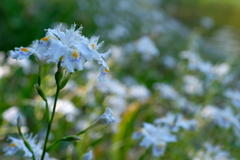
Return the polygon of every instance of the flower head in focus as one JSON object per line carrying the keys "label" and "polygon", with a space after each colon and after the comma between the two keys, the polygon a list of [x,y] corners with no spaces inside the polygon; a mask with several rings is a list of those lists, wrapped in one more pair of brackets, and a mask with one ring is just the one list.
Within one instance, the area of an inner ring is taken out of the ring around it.
{"label": "flower head in focus", "polygon": [[102,47],[103,42],[98,44],[99,37],[94,36],[89,39],[81,35],[82,29],[83,27],[76,29],[76,24],[73,24],[70,29],[62,30],[62,23],[53,29],[46,29],[47,32],[45,37],[41,38],[40,40],[36,40],[28,47],[23,47],[17,48],[16,47],[14,51],[10,51],[10,55],[13,59],[17,59],[19,60],[28,58],[30,55],[34,55],[40,64],[52,62],[57,63],[62,56],[63,58],[61,66],[71,73],[75,72],[76,70],[79,71],[83,70],[83,67],[86,61],[92,61],[93,59],[97,61],[100,66],[101,73],[99,77],[99,81],[104,81],[106,75],[108,71],[109,73],[109,68],[104,59],[108,58],[111,52],[110,50],[102,54],[98,52],[98,49]]}

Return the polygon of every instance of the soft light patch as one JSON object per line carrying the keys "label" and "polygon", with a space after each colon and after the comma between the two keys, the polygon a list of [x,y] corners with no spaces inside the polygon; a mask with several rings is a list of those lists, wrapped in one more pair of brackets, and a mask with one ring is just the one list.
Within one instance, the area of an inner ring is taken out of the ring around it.
{"label": "soft light patch", "polygon": [[22,51],[27,52],[30,50],[26,48],[21,48]]}

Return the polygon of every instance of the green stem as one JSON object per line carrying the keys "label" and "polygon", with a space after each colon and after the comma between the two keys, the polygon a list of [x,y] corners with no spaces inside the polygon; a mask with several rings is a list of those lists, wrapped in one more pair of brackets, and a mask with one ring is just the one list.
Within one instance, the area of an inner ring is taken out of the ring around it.
{"label": "green stem", "polygon": [[22,133],[21,130],[21,126],[16,127],[18,128],[18,131],[20,136],[24,142],[25,145],[32,154],[32,159],[35,160],[36,160],[34,153],[32,148],[25,137]]}
{"label": "green stem", "polygon": [[46,151],[52,150],[50,149],[57,144],[63,140],[61,139],[58,140],[46,148]]}
{"label": "green stem", "polygon": [[93,124],[84,130],[80,132],[77,134],[75,135],[79,135],[78,136],[86,132],[90,129],[96,126],[97,124],[98,123],[93,123]]}
{"label": "green stem", "polygon": [[49,101],[45,100],[46,106],[46,117],[48,124],[50,121],[50,113],[49,109],[48,102]]}
{"label": "green stem", "polygon": [[40,62],[39,64],[38,77],[38,84],[40,87],[41,83],[41,78],[42,68],[42,64]]}
{"label": "green stem", "polygon": [[47,143],[49,135],[51,128],[52,123],[55,113],[56,107],[58,96],[60,91],[59,86],[57,86],[55,98],[54,103],[52,114],[50,121],[49,121],[46,135],[44,145],[43,151],[42,155],[41,160],[44,160],[44,155],[45,157]]}

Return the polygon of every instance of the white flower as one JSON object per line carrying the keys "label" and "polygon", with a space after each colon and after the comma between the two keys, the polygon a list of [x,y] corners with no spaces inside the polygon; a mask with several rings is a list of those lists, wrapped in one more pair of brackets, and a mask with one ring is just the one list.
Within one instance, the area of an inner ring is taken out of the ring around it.
{"label": "white flower", "polygon": [[180,53],[180,57],[184,59],[187,59],[188,61],[188,69],[191,70],[196,70],[202,61],[198,54],[194,52],[190,51],[184,51]]}
{"label": "white flower", "polygon": [[138,99],[140,102],[145,102],[149,97],[151,93],[145,86],[141,85],[134,85],[130,87],[129,90],[129,95],[130,97]]}
{"label": "white flower", "polygon": [[235,90],[236,91],[229,89],[227,89],[224,94],[224,95],[232,100],[232,104],[237,108],[240,108],[240,92]]}
{"label": "white flower", "polygon": [[102,46],[104,42],[101,42],[98,44],[99,37],[94,36],[92,37],[91,37],[89,41],[88,46],[92,51],[93,53],[92,58],[98,61],[99,62],[97,63],[101,65],[100,69],[101,73],[99,77],[100,82],[101,81],[105,81],[105,77],[107,73],[108,71],[109,73],[109,68],[105,61],[103,60],[108,58],[111,52],[109,49],[106,53],[104,53],[102,54],[98,52],[98,48],[99,50]]}
{"label": "white flower", "polygon": [[[73,122],[79,114],[79,111],[74,105],[71,101],[66,100],[62,99],[58,99],[58,102],[56,106],[56,112],[61,113],[62,113],[66,116],[66,120],[69,122]],[[54,99],[52,98],[47,98],[49,106],[50,111],[52,111],[53,107]],[[43,102],[42,107],[45,107],[45,105]]]}
{"label": "white flower", "polygon": [[111,109],[110,108],[106,108],[106,111],[99,117],[98,118],[94,123],[95,124],[109,125],[110,124],[114,122],[115,120],[114,116],[113,118],[113,113]]}
{"label": "white flower", "polygon": [[[21,139],[16,138],[12,137],[9,136],[8,139],[12,141],[11,142],[8,147],[7,147],[2,151],[6,152],[3,154],[7,156],[11,156],[15,154],[16,154],[16,152],[20,150],[24,152],[24,156],[22,157],[26,157],[30,159],[31,159],[32,155],[32,154],[29,150],[25,145],[23,140]],[[32,148],[35,156],[36,160],[40,160],[42,152],[41,146],[42,148],[42,143],[37,143],[37,137],[32,135],[33,134],[26,134],[24,135],[26,139]],[[44,160],[48,160],[49,158],[48,154],[46,154]]]}
{"label": "white flower", "polygon": [[174,114],[170,112],[169,112],[166,117],[156,119],[154,122],[155,123],[160,125],[162,124],[168,127],[174,132],[178,132],[178,131],[180,127],[186,130],[188,130],[195,126],[196,125],[196,121],[194,120],[188,120],[184,118],[183,117],[181,114]]}
{"label": "white flower", "polygon": [[145,36],[142,37],[138,40],[136,44],[136,48],[137,52],[139,52],[142,56],[143,60],[149,61],[148,60],[152,59],[152,57],[159,55],[159,51],[155,45],[149,37]]}
{"label": "white flower", "polygon": [[140,146],[145,146],[143,147],[148,148],[152,145],[153,145],[152,151],[152,155],[156,157],[161,156],[164,154],[165,149],[168,142],[175,142],[177,141],[176,136],[171,134],[169,128],[165,127],[155,126],[152,124],[144,122],[143,125],[143,127],[140,132],[135,132],[133,135],[133,139],[138,139],[142,137],[143,135],[143,138],[141,142],[140,141]]}
{"label": "white flower", "polygon": [[160,91],[161,96],[165,99],[167,99],[172,100],[177,98],[178,96],[178,94],[175,89],[171,86],[167,84],[161,83],[155,83],[154,86],[155,89]]}
{"label": "white flower", "polygon": [[230,70],[231,69],[229,65],[226,63],[221,63],[223,64],[216,65],[212,68],[212,72],[217,76],[219,77],[223,77],[227,75],[227,74]]}
{"label": "white flower", "polygon": [[214,146],[209,143],[205,143],[204,145],[205,149],[203,149],[197,152],[193,159],[194,160],[235,160],[229,157],[229,153],[227,151],[221,150],[222,149],[218,146]]}
{"label": "white flower", "polygon": [[83,156],[82,160],[91,160],[92,158],[92,150],[91,150]]}
{"label": "white flower", "polygon": [[184,76],[184,83],[185,81],[184,88],[185,92],[189,94],[193,94],[202,95],[203,91],[203,85],[201,81],[196,77],[191,75],[188,75]]}
{"label": "white flower", "polygon": [[240,129],[240,124],[237,115],[234,115],[233,110],[229,107],[228,106],[223,109],[220,109],[214,106],[207,106],[203,109],[202,114],[204,117],[208,117],[212,119],[216,124],[223,128],[229,129],[232,125],[234,128],[235,129]]}
{"label": "white flower", "polygon": [[67,69],[68,72],[72,73],[76,70],[83,70],[83,66],[86,61],[92,61],[93,59],[97,61],[100,66],[101,73],[99,77],[99,81],[104,81],[107,72],[109,72],[109,68],[104,59],[108,58],[110,54],[110,50],[103,54],[102,54],[97,51],[103,44],[103,42],[97,44],[99,37],[93,36],[90,40],[82,35],[81,34],[82,27],[76,29],[76,24],[73,24],[69,30],[67,29],[64,31],[61,30],[62,23],[53,29],[46,29],[47,32],[45,37],[40,40],[33,41],[32,45],[29,47],[25,47],[15,48],[15,51],[10,51],[11,57],[15,59],[24,59],[29,57],[32,53],[41,64],[47,62],[47,63],[51,62],[58,63],[60,57],[64,57],[62,61],[61,66]]}
{"label": "white flower", "polygon": [[12,106],[14,107],[11,107],[4,111],[2,115],[3,119],[7,121],[13,125],[15,125],[16,127],[17,123],[17,117],[18,117],[20,116],[23,122],[23,124],[26,124],[26,120],[25,116],[21,113],[17,106]]}

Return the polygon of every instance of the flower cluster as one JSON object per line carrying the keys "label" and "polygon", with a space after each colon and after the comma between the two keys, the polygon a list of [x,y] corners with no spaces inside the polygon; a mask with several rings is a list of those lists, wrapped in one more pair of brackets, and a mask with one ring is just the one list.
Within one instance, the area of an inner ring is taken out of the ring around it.
{"label": "flower cluster", "polygon": [[105,53],[99,53],[98,50],[103,46],[103,42],[98,43],[99,37],[94,36],[89,39],[81,35],[82,27],[75,29],[77,24],[73,24],[69,30],[67,29],[64,31],[61,30],[61,24],[56,27],[57,28],[51,29],[46,29],[47,32],[45,37],[39,40],[35,40],[29,47],[25,47],[15,48],[15,51],[10,51],[10,56],[15,59],[23,59],[27,58],[31,55],[34,55],[40,64],[52,62],[57,63],[59,62],[60,57],[64,57],[61,64],[62,67],[67,69],[68,72],[72,73],[76,70],[83,70],[83,66],[86,61],[96,60],[101,67],[100,68],[101,73],[99,77],[99,81],[104,81],[106,73],[109,72],[109,68],[104,59],[108,57],[110,53],[110,50]]}

